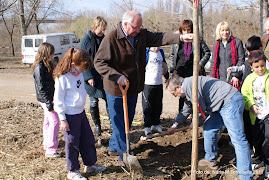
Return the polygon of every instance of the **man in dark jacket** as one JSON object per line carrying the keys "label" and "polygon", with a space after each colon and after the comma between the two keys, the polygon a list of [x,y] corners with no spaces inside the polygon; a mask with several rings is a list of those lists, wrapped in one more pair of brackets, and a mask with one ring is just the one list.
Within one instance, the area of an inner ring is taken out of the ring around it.
{"label": "man in dark jacket", "polygon": [[[200,160],[198,164],[200,166],[206,166],[214,170],[218,170],[217,161],[217,134],[220,128],[225,125],[228,131],[231,141],[234,146],[236,156],[239,179],[249,180],[254,178],[253,177],[251,166],[250,148],[244,133],[243,115],[244,105],[244,100],[241,94],[236,89],[226,82],[211,77],[199,76],[198,79],[198,101],[202,112],[208,111],[209,115],[205,121],[203,127],[204,142],[205,158]],[[182,78],[175,73],[174,72],[167,82],[167,87],[169,92],[176,97],[186,97],[186,100],[182,110],[181,110],[172,126],[167,130],[172,134],[179,124],[183,123],[192,112],[192,77]]]}
{"label": "man in dark jacket", "polygon": [[[142,24],[142,15],[134,11],[128,11],[122,16],[122,21],[115,30],[114,30],[103,39],[94,60],[94,65],[99,74],[104,77],[103,82],[106,93],[113,131],[109,144],[109,154],[125,153],[126,149],[126,139],[124,127],[124,118],[123,111],[122,94],[119,88],[119,85],[126,86],[129,80],[130,85],[127,94],[128,98],[127,103],[128,103],[129,127],[131,124],[134,116],[138,93],[142,91],[144,86],[146,59],[146,47],[154,47],[169,44],[175,44],[180,42],[180,40],[192,40],[193,36],[192,34],[183,35],[167,33],[154,33],[141,28]],[[120,160],[121,165],[123,165],[121,159]]]}

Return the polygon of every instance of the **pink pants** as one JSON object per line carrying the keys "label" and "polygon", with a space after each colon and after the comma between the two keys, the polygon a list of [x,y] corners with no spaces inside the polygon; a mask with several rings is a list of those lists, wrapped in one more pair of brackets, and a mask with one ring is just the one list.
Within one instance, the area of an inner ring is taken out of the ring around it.
{"label": "pink pants", "polygon": [[58,149],[58,143],[59,125],[59,121],[58,114],[54,111],[48,111],[48,110],[45,103],[40,103],[44,111],[44,115],[43,132],[43,143],[44,149],[46,152],[46,154],[50,154],[57,153]]}

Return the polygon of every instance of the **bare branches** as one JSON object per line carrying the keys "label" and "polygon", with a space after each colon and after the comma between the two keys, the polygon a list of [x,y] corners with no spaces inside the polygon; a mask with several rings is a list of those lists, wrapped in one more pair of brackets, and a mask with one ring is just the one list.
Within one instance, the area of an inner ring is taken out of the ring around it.
{"label": "bare branches", "polygon": [[0,14],[1,14],[5,11],[7,10],[16,3],[17,0],[14,0],[13,2],[6,6],[5,5],[5,1],[0,1]]}
{"label": "bare branches", "polygon": [[230,7],[230,10],[242,10],[253,9],[257,9],[258,11],[259,7],[255,6],[250,4],[250,6],[246,6],[240,7],[236,5],[231,4],[230,2],[226,0],[221,0],[224,2]]}
{"label": "bare branches", "polygon": [[[179,2],[180,2],[191,9],[193,9],[192,5],[187,4],[185,1],[179,0]],[[188,1],[191,2],[190,0]]]}

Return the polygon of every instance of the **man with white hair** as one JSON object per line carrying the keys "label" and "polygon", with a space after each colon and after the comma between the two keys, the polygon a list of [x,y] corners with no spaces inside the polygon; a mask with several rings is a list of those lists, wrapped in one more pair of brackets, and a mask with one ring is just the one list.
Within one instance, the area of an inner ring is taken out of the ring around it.
{"label": "man with white hair", "polygon": [[[127,101],[128,107],[129,125],[130,127],[134,116],[138,93],[142,91],[144,87],[146,60],[146,47],[155,47],[170,44],[177,44],[181,41],[192,41],[193,34],[188,34],[184,35],[158,32],[158,33],[151,32],[146,29],[142,28],[142,18],[141,14],[131,10],[124,13],[122,20],[115,30],[114,30],[104,38],[99,48],[94,60],[94,65],[99,74],[104,77],[103,82],[109,109],[113,132],[109,142],[109,149],[108,153],[111,155],[117,155],[126,151],[126,139],[124,125],[124,116],[123,109],[122,94],[119,88],[119,85],[123,86],[127,86],[128,82],[130,83],[127,95],[128,99]],[[125,165],[120,158],[119,161],[120,165]]]}

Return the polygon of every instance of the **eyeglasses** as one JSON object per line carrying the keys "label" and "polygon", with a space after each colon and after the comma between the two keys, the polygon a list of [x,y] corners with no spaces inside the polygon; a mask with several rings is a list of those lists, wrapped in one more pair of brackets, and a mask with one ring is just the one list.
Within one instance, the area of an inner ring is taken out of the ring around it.
{"label": "eyeglasses", "polygon": [[134,27],[131,23],[127,23],[136,31],[142,28],[144,26],[138,27]]}

